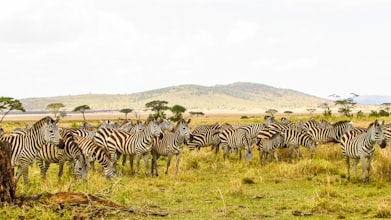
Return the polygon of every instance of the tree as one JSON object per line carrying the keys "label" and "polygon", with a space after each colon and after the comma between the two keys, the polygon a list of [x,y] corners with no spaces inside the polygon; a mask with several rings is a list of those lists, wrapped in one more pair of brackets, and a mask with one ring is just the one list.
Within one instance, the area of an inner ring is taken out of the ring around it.
{"label": "tree", "polygon": [[152,117],[157,118],[166,118],[166,116],[164,112],[165,111],[171,108],[167,106],[168,102],[166,101],[159,100],[155,100],[150,102],[149,102],[145,104],[146,108],[154,112],[155,112],[152,116]]}
{"label": "tree", "polygon": [[355,107],[356,103],[357,102],[354,102],[353,98],[346,98],[344,99],[340,99],[335,101],[335,105],[336,105],[340,106],[338,110],[338,112],[343,114],[344,116],[351,117],[352,115],[351,113],[353,108]]}
{"label": "tree", "polygon": [[83,121],[87,121],[85,119],[85,111],[87,110],[91,110],[91,108],[87,105],[82,105],[75,107],[73,110],[73,112],[78,112],[78,111],[82,113],[83,119]]}
{"label": "tree", "polygon": [[388,113],[389,116],[390,112],[390,109],[391,103],[383,103],[380,105],[384,106],[384,111]]}
{"label": "tree", "polygon": [[60,109],[64,107],[65,107],[65,105],[61,103],[51,103],[47,105],[46,108],[48,110],[52,113],[54,114],[54,118],[57,118],[57,114],[58,114]]}
{"label": "tree", "polygon": [[4,114],[3,114],[1,119],[0,122],[1,123],[6,115],[13,110],[17,110],[20,111],[25,112],[25,110],[22,104],[19,100],[9,97],[0,97],[0,111],[3,112],[4,110]]}
{"label": "tree", "polygon": [[197,116],[197,117],[201,115],[202,116],[206,115],[202,112],[196,112],[192,111],[188,113],[192,116],[195,115]]}
{"label": "tree", "polygon": [[175,105],[170,109],[173,114],[173,115],[170,119],[175,122],[179,121],[179,120],[183,119],[183,115],[182,115],[186,110],[186,108],[180,105]]}
{"label": "tree", "polygon": [[326,102],[321,104],[320,105],[319,107],[323,109],[324,109],[323,115],[327,117],[327,116],[331,116],[332,115],[332,111],[331,111],[329,103]]}
{"label": "tree", "polygon": [[133,109],[127,108],[123,109],[121,109],[120,112],[125,114],[125,119],[127,122],[127,115],[133,111]]}
{"label": "tree", "polygon": [[274,118],[274,114],[278,112],[276,109],[267,109],[269,110],[265,111],[265,113],[270,114],[272,118]]}
{"label": "tree", "polygon": [[289,110],[287,110],[283,112],[288,115],[288,116],[292,114],[293,112]]}

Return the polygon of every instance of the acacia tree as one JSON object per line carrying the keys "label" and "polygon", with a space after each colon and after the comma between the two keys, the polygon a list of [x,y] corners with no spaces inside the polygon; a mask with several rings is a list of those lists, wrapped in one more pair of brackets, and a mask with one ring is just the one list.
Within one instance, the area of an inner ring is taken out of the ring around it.
{"label": "acacia tree", "polygon": [[58,114],[60,109],[66,106],[62,103],[51,103],[47,105],[46,108],[48,110],[53,114],[54,114],[54,118],[57,118],[57,114]]}
{"label": "acacia tree", "polygon": [[323,109],[324,109],[323,115],[327,117],[327,116],[331,116],[332,114],[332,112],[330,108],[329,103],[326,102],[321,104],[320,105],[319,107]]}
{"label": "acacia tree", "polygon": [[152,111],[155,112],[152,116],[151,114],[152,117],[159,118],[166,118],[166,114],[163,112],[169,109],[171,108],[167,106],[168,102],[166,101],[159,100],[155,100],[150,102],[149,102],[145,104],[145,105],[147,109]]}
{"label": "acacia tree", "polygon": [[186,108],[180,105],[175,105],[170,109],[173,114],[173,115],[170,119],[175,122],[179,121],[179,120],[183,119],[183,114],[186,110]]}
{"label": "acacia tree", "polygon": [[22,104],[19,100],[9,97],[0,97],[0,110],[1,112],[5,111],[4,112],[0,121],[0,123],[1,123],[6,115],[13,110],[17,110],[20,111],[25,112],[25,110]]}
{"label": "acacia tree", "polygon": [[87,105],[82,105],[75,107],[73,110],[73,112],[78,112],[78,111],[82,113],[83,119],[85,121],[86,121],[85,118],[85,111],[87,110],[91,110],[91,108]]}
{"label": "acacia tree", "polygon": [[127,115],[133,111],[133,109],[127,108],[123,109],[121,109],[120,112],[125,114],[125,121],[127,121]]}
{"label": "acacia tree", "polygon": [[276,109],[267,109],[269,110],[265,111],[265,113],[270,114],[272,118],[274,118],[274,114],[278,112]]}
{"label": "acacia tree", "polygon": [[332,96],[335,100],[334,102],[336,106],[339,106],[338,112],[343,114],[344,116],[351,117],[354,115],[351,113],[353,108],[354,108],[357,103],[353,99],[357,97],[360,96],[354,93],[351,93],[352,97],[347,98],[343,99],[339,96],[335,94],[330,95],[331,98]]}

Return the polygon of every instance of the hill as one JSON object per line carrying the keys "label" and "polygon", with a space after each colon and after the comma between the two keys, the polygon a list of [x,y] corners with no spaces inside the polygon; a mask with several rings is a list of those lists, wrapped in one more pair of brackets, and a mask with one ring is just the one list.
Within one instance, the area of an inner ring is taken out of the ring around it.
{"label": "hill", "polygon": [[65,110],[71,111],[77,106],[87,104],[94,110],[116,110],[126,108],[137,109],[141,110],[145,108],[145,104],[154,100],[163,100],[168,102],[168,106],[172,106],[177,104],[183,106],[189,111],[201,111],[208,112],[213,111],[236,112],[241,112],[262,111],[266,109],[273,108],[280,111],[311,108],[317,108],[319,104],[325,102],[326,100],[296,91],[288,89],[277,88],[262,84],[240,82],[226,85],[205,86],[195,85],[182,85],[169,87],[137,93],[131,94],[89,94],[40,98],[34,98],[20,99],[27,111],[40,111],[44,110],[47,104],[57,102],[63,103],[66,107]]}

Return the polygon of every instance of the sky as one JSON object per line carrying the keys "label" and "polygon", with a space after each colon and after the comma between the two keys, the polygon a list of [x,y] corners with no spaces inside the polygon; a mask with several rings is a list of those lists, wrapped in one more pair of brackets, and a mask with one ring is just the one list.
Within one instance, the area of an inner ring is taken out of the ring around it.
{"label": "sky", "polygon": [[18,99],[86,94],[129,94],[178,85],[191,84],[207,86],[222,85],[238,82],[250,82],[264,84],[275,87],[294,90],[326,99],[332,94],[348,98],[352,92],[359,95],[391,95],[391,1],[369,0],[295,0],[153,0],[134,1],[126,0],[107,1],[100,0],[30,1],[0,1],[0,95]]}

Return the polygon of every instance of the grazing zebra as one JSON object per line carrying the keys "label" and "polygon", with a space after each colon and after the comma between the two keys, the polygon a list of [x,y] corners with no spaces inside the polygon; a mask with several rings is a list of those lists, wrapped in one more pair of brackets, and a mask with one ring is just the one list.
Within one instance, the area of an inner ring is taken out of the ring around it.
{"label": "grazing zebra", "polygon": [[[369,174],[372,160],[375,149],[375,143],[379,144],[381,148],[386,148],[387,142],[382,129],[384,122],[380,125],[377,120],[370,124],[366,132],[361,133],[357,133],[353,131],[350,131],[344,134],[341,139],[341,144],[342,152],[345,158],[347,170],[347,178],[350,182],[350,158],[354,158],[353,168],[355,173],[355,177],[358,178],[357,171],[357,165],[360,159],[361,162],[363,181],[364,185],[369,183]],[[365,159],[367,159],[367,163],[366,165]]]}
{"label": "grazing zebra", "polygon": [[88,161],[89,161],[92,170],[94,170],[94,163],[92,163],[96,160],[102,166],[105,177],[108,179],[115,177],[116,173],[114,165],[107,150],[103,147],[97,144],[93,141],[87,138],[79,136],[74,136],[76,141],[77,142],[79,147]]}
{"label": "grazing zebra", "polygon": [[221,141],[220,146],[224,151],[223,158],[226,159],[232,150],[233,152],[238,151],[239,155],[238,160],[239,162],[241,159],[241,149],[245,149],[245,159],[249,162],[251,163],[252,159],[252,140],[250,136],[247,131],[247,130],[240,128],[234,128],[230,127],[220,132],[219,136]]}
{"label": "grazing zebra", "polygon": [[58,177],[61,178],[63,171],[64,162],[68,161],[72,162],[73,174],[75,178],[87,179],[88,165],[84,155],[78,145],[71,131],[60,129],[60,133],[62,138],[64,142],[64,149],[60,149],[52,144],[47,143],[38,151],[36,160],[41,172],[42,178],[45,179],[46,177],[46,173],[51,163],[59,163],[59,170]]}
{"label": "grazing zebra", "polygon": [[300,152],[300,146],[306,147],[310,152],[312,158],[314,154],[316,149],[316,143],[308,133],[299,131],[296,129],[295,129],[290,128],[281,133],[283,134],[285,146],[289,148],[288,155],[289,160],[291,160],[291,155],[292,157],[293,150],[296,150],[296,155],[298,160],[301,157]]}
{"label": "grazing zebra", "polygon": [[156,140],[153,145],[151,150],[152,158],[152,163],[151,170],[152,175],[154,175],[154,170],[156,176],[158,176],[157,161],[160,156],[167,156],[167,164],[165,173],[167,174],[171,161],[172,156],[176,154],[176,173],[179,169],[179,163],[182,150],[184,145],[188,143],[191,139],[190,129],[189,124],[191,120],[186,121],[182,119],[178,121],[173,133],[164,134],[162,139]]}
{"label": "grazing zebra", "polygon": [[[137,173],[139,170],[139,163],[141,156],[144,156],[144,159],[146,167],[146,173],[149,172],[148,158],[148,154],[151,150],[153,142],[154,137],[163,138],[163,133],[156,119],[151,119],[148,123],[146,127],[141,131],[131,134],[124,132],[118,132],[114,133],[108,138],[107,143],[108,150],[112,160],[116,165],[117,159],[117,152],[128,155],[137,155]],[[130,163],[131,167],[131,172],[134,173],[133,164],[134,163]]]}
{"label": "grazing zebra", "polygon": [[335,123],[330,127],[326,127],[322,128],[323,127],[312,127],[308,130],[308,134],[310,134],[312,138],[316,141],[317,144],[323,144],[329,142],[339,142],[340,138],[344,134],[348,131],[353,130],[352,122],[348,121],[339,121]]}
{"label": "grazing zebra", "polygon": [[277,132],[267,140],[264,141],[259,147],[260,166],[262,166],[262,162],[264,155],[266,161],[269,154],[274,156],[276,162],[278,162],[277,148],[282,148],[284,145],[284,136],[279,132]]}
{"label": "grazing zebra", "polygon": [[63,148],[63,142],[60,135],[57,125],[56,126],[57,121],[53,120],[52,118],[47,116],[34,123],[31,128],[26,131],[25,134],[15,135],[14,136],[2,137],[1,140],[6,141],[10,143],[12,147],[12,155],[11,160],[12,166],[17,166],[18,168],[16,175],[16,183],[19,179],[23,174],[25,184],[28,184],[28,168],[35,160],[37,153],[43,145],[47,143],[51,143],[58,146]]}

